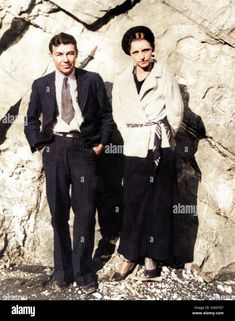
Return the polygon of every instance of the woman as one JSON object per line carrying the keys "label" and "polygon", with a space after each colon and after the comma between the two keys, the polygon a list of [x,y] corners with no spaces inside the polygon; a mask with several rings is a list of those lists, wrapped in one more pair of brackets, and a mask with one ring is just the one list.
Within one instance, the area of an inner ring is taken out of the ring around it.
{"label": "woman", "polygon": [[124,259],[119,271],[113,275],[113,281],[123,280],[132,270],[136,263],[145,262],[145,277],[154,277],[158,275],[157,262],[168,259],[171,253],[171,224],[173,187],[175,178],[174,156],[173,155],[174,135],[181,123],[183,112],[183,105],[179,89],[174,77],[152,58],[155,47],[155,40],[152,31],[144,26],[138,26],[130,29],[123,35],[122,44],[123,51],[132,57],[133,61],[130,66],[121,73],[114,83],[113,90],[113,116],[124,141],[125,166],[124,173],[124,208],[122,228],[118,252],[123,255]]}

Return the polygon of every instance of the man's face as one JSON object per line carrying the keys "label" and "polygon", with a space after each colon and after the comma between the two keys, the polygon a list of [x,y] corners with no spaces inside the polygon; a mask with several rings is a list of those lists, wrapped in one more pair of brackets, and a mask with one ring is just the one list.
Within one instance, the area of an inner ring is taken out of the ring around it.
{"label": "man's face", "polygon": [[130,50],[130,54],[134,61],[134,65],[142,69],[147,69],[150,64],[152,60],[152,54],[153,50],[150,44],[147,40],[143,39],[139,39],[141,40],[136,40],[132,41]]}
{"label": "man's face", "polygon": [[77,56],[77,54],[75,48],[73,44],[61,44],[58,46],[52,46],[52,58],[54,62],[56,69],[66,76],[70,75],[74,69]]}

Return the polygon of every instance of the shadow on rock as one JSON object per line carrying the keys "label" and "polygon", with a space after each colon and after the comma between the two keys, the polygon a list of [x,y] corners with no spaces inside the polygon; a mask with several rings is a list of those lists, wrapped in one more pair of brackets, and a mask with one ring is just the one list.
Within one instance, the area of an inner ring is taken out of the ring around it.
{"label": "shadow on rock", "polygon": [[173,248],[174,256],[177,262],[184,264],[185,263],[192,262],[194,257],[194,247],[197,235],[198,227],[197,197],[198,191],[198,187],[202,177],[201,171],[196,161],[195,157],[198,147],[199,141],[204,138],[206,138],[206,130],[201,117],[193,112],[188,105],[189,101],[189,94],[186,86],[180,84],[180,89],[184,104],[184,114],[182,126],[176,135],[176,142],[175,153],[177,172],[177,191],[173,211],[173,231],[174,235]]}

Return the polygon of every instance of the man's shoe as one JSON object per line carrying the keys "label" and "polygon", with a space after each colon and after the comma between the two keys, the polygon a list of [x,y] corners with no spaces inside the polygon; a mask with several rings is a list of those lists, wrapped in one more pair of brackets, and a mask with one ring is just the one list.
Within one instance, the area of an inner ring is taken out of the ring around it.
{"label": "man's shoe", "polygon": [[80,290],[87,295],[89,295],[97,291],[98,289],[98,283],[95,281],[92,282],[86,285],[80,286],[78,286],[79,291]]}
{"label": "man's shoe", "polygon": [[57,281],[55,280],[52,284],[52,289],[56,291],[60,291],[66,289],[69,285],[69,283]]}
{"label": "man's shoe", "polygon": [[98,246],[95,252],[94,256],[94,260],[100,260],[104,263],[105,263],[110,259],[112,255],[115,251],[115,244],[110,243],[110,242],[103,239],[101,239],[98,244]]}

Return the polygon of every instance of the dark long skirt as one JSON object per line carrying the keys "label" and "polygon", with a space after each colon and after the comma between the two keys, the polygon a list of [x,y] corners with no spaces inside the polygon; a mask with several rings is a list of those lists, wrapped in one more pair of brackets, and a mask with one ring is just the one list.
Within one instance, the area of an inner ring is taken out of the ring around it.
{"label": "dark long skirt", "polygon": [[163,261],[170,258],[172,246],[171,227],[173,203],[173,194],[175,186],[176,176],[174,154],[171,148],[165,148],[161,150],[161,160],[156,170],[154,167],[153,152],[150,150],[146,158],[132,157],[125,157],[124,178],[124,209],[120,242],[118,252],[131,261],[138,262],[147,257],[149,257],[157,261]]}

